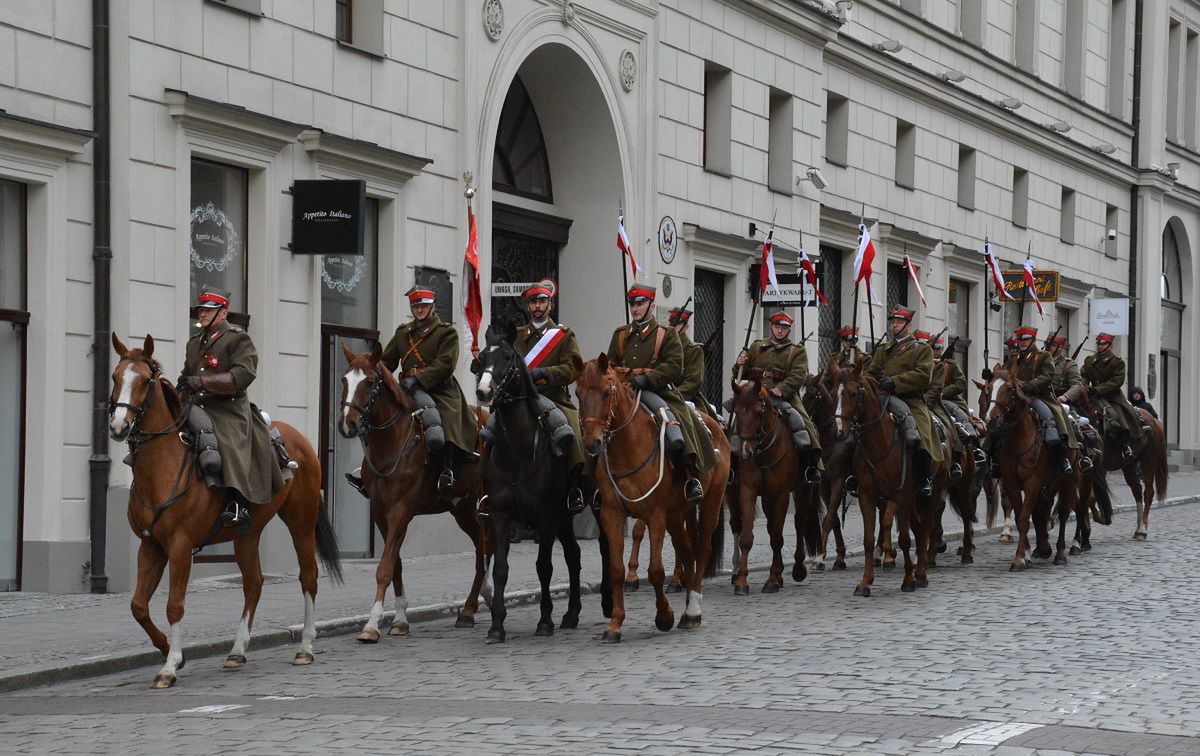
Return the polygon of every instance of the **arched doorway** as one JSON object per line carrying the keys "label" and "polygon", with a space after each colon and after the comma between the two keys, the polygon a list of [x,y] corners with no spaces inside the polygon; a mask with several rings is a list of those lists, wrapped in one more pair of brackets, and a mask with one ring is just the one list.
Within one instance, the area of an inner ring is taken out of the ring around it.
{"label": "arched doorway", "polygon": [[1181,393],[1183,346],[1183,335],[1188,295],[1183,263],[1188,252],[1185,233],[1179,218],[1172,218],[1165,226],[1162,237],[1162,268],[1160,282],[1161,309],[1160,360],[1158,395],[1158,410],[1165,427],[1168,444],[1177,447],[1180,441]]}

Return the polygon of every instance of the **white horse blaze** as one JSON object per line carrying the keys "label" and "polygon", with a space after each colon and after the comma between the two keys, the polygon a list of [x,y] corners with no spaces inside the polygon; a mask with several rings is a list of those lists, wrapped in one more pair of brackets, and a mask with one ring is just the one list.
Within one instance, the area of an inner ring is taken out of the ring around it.
{"label": "white horse blaze", "polygon": [[701,606],[702,594],[699,592],[689,591],[686,606],[683,614],[688,617],[697,617],[701,616]]}
{"label": "white horse blaze", "polygon": [[[365,379],[365,373],[360,369],[356,368],[345,375],[347,385],[346,396],[348,401],[353,401],[356,392],[359,384]],[[342,411],[343,420],[348,419],[349,406],[343,406]]]}
{"label": "white horse blaze", "polygon": [[485,370],[480,378],[477,388],[477,391],[484,396],[490,396],[492,388],[493,378],[491,367],[490,369]]}
{"label": "white horse blaze", "polygon": [[997,379],[993,384],[990,400],[992,405],[998,405],[998,395],[1001,387],[1005,385],[1005,380]]}
{"label": "white horse blaze", "polygon": [[[122,386],[117,400],[118,404],[128,404],[132,396],[132,387],[137,374],[132,364],[127,366],[121,378]],[[120,433],[125,427],[128,408],[123,406],[118,406],[114,410],[110,423],[110,431],[114,433]]]}

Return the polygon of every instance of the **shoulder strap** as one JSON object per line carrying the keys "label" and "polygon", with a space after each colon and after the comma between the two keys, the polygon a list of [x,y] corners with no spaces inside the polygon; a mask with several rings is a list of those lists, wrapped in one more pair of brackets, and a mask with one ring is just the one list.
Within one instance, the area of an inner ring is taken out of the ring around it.
{"label": "shoulder strap", "polygon": [[661,325],[657,327],[654,349],[652,355],[651,363],[652,365],[658,361],[660,351],[666,335],[666,330]]}
{"label": "shoulder strap", "polygon": [[628,334],[628,328],[623,328],[618,331],[617,340],[617,347],[618,355],[621,361],[624,362],[624,355],[626,339]]}

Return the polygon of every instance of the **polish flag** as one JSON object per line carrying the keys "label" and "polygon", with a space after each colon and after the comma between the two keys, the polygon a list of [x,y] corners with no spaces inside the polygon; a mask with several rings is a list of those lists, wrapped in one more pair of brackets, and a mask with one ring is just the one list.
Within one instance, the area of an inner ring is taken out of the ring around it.
{"label": "polish flag", "polygon": [[821,303],[827,306],[829,305],[828,301],[819,289],[817,285],[817,279],[814,264],[801,246],[801,257],[800,264],[802,269],[806,275],[807,282],[811,284],[817,296]]}
{"label": "polish flag", "polygon": [[1023,279],[1027,286],[1029,293],[1036,305],[1040,315],[1045,318],[1045,311],[1037,295],[1035,288],[1035,281],[1032,261],[1028,256],[1023,266],[1024,268]]}
{"label": "polish flag", "polygon": [[927,302],[918,278],[916,265],[915,267],[910,259],[906,255],[904,262],[906,268],[913,283],[916,287],[922,303],[922,306],[927,308]]}
{"label": "polish flag", "polygon": [[478,234],[476,221],[470,206],[468,206],[469,230],[469,236],[464,259],[464,277],[467,289],[464,305],[464,314],[471,331],[472,340],[471,353],[478,354],[477,338],[483,312],[482,307],[480,285],[480,268],[478,252]]}
{"label": "polish flag", "polygon": [[765,238],[762,253],[762,258],[760,268],[760,297],[766,293],[768,282],[778,296],[779,292],[778,283],[774,264],[773,245],[773,227]]}
{"label": "polish flag", "polygon": [[1012,301],[1015,298],[1007,292],[1006,288],[996,260],[992,251],[990,243],[985,243],[985,258],[992,275],[993,281],[1000,299]]}
{"label": "polish flag", "polygon": [[868,230],[864,224],[860,224],[860,239],[854,262],[855,287],[865,279],[869,296],[877,305],[881,304],[875,295],[871,283],[871,277],[873,270],[873,263],[876,253],[873,243]]}
{"label": "polish flag", "polygon": [[636,282],[638,275],[642,273],[643,269],[638,265],[634,257],[623,223],[623,215],[618,215],[617,244],[618,249],[628,258],[632,268],[634,281]]}

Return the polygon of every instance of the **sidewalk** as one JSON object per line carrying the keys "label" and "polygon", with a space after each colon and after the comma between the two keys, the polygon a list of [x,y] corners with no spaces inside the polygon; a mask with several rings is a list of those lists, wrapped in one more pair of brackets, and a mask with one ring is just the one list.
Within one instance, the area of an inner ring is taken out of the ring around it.
{"label": "sidewalk", "polygon": [[[129,613],[130,594],[76,594],[0,593],[0,635],[3,639],[3,653],[0,657],[0,692],[162,663],[160,658]],[[242,608],[239,575],[194,580],[189,589],[183,628],[187,660],[228,653]],[[406,558],[403,573],[410,602],[409,618],[412,623],[435,620],[451,624],[473,578],[472,553]],[[319,633],[322,637],[358,632],[373,601],[376,560],[344,561],[345,584],[338,586],[322,576],[316,604]],[[268,647],[297,642],[304,606],[295,574],[267,574],[249,650],[251,658],[263,654]],[[538,585],[534,564],[537,545],[526,541],[512,546],[508,602],[536,601]],[[1168,506],[1200,502],[1199,472],[1172,475]],[[1119,475],[1109,475],[1119,511],[1114,527],[1132,534],[1134,525],[1130,493]],[[584,592],[598,588],[600,563],[596,540],[582,541]],[[770,563],[770,552],[763,519],[758,517],[751,567],[764,570]],[[861,519],[853,506],[847,516],[845,536],[851,552],[861,554]],[[560,550],[555,546],[554,591],[565,590],[566,573]],[[481,605],[472,637],[481,643],[491,617]],[[165,591],[160,589],[151,603],[152,616],[164,626]],[[948,539],[961,536],[961,523],[948,511],[944,522]],[[795,532],[789,523],[785,528],[785,562],[790,563],[794,548]],[[639,572],[644,585],[648,555],[644,544]],[[317,651],[331,643],[348,642],[348,638],[317,641]],[[724,562],[727,569],[731,543],[726,529]],[[668,573],[674,564],[670,549],[664,549]],[[595,603],[587,602],[584,612],[599,611]],[[413,635],[421,634],[420,624],[414,624]],[[1152,509],[1150,537],[1155,538]],[[391,609],[390,591],[384,608]],[[555,607],[556,618],[566,604]],[[983,520],[982,496],[978,509]]]}

